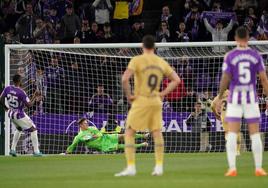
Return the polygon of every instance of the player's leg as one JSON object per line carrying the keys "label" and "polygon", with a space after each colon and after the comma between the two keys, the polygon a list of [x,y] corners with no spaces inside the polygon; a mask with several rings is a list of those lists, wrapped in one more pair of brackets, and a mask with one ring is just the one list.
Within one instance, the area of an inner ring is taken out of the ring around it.
{"label": "player's leg", "polygon": [[25,117],[20,119],[21,120],[17,120],[18,123],[21,128],[25,131],[31,132],[30,133],[30,135],[33,147],[34,152],[34,156],[42,156],[42,155],[39,149],[39,144],[38,140],[37,131],[36,127],[32,120],[31,120],[29,116],[25,115]]}
{"label": "player's leg", "polygon": [[225,120],[227,123],[227,131],[228,131],[226,139],[226,150],[229,169],[225,175],[226,176],[236,176],[237,174],[236,166],[237,146],[237,142],[238,134],[240,130],[241,119],[243,116],[243,114],[242,105],[228,103],[227,108]]}
{"label": "player's leg", "polygon": [[263,171],[262,165],[263,155],[263,148],[260,134],[259,129],[259,123],[249,123],[248,126],[249,131],[251,140],[252,151],[254,159],[255,165],[255,175],[258,176],[267,176],[267,174],[264,169]]}
{"label": "player's leg", "polygon": [[267,174],[262,168],[262,167],[263,147],[259,130],[260,113],[259,106],[256,102],[255,104],[251,104],[245,105],[245,118],[247,125],[248,123],[248,128],[251,140],[252,151],[254,159],[255,165],[256,170],[255,171],[256,176],[266,176]]}
{"label": "player's leg", "polygon": [[240,122],[229,122],[228,125],[228,131],[226,141],[226,147],[227,157],[229,168],[228,172],[224,175],[229,176],[236,176],[236,165],[237,147],[237,143],[238,133],[240,130]]}
{"label": "player's leg", "polygon": [[125,132],[125,155],[127,163],[127,168],[121,172],[114,175],[117,177],[124,176],[133,176],[136,174],[135,157],[135,135],[136,131],[129,127],[128,127]]}
{"label": "player's leg", "polygon": [[16,129],[14,133],[11,147],[10,154],[11,156],[15,157],[17,156],[16,151],[17,144],[20,138],[22,129],[16,124],[16,120],[14,121],[15,120],[11,120],[13,124],[14,123],[16,127]]}
{"label": "player's leg", "polygon": [[[147,147],[149,144],[146,142],[142,142],[144,143],[134,144],[135,149],[136,148]],[[125,144],[118,144],[118,149],[124,149],[125,148]]]}
{"label": "player's leg", "polygon": [[164,141],[163,136],[161,130],[154,130],[152,133],[153,138],[154,142],[155,158],[155,167],[153,172],[152,175],[154,175],[158,176],[163,174],[163,167],[164,149]]}

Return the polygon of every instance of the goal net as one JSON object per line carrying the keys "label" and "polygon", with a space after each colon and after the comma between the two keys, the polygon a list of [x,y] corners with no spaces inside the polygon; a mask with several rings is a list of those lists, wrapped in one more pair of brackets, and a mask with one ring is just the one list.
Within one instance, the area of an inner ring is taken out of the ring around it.
{"label": "goal net", "polygon": [[[56,154],[64,152],[75,136],[80,131],[76,122],[79,118],[85,117],[89,119],[92,125],[108,134],[113,131],[119,133],[124,133],[124,123],[130,106],[122,93],[121,77],[130,59],[134,56],[142,53],[140,44],[92,44],[83,45],[76,44],[72,45],[6,45],[6,85],[13,84],[11,80],[14,74],[20,74],[23,78],[23,87],[30,98],[36,90],[42,95],[32,108],[25,110],[37,126],[41,152],[47,154]],[[166,97],[163,102],[163,132],[165,140],[165,152],[169,153],[178,152],[218,152],[225,151],[225,140],[222,126],[212,113],[210,106],[213,99],[217,94],[221,75],[221,67],[225,53],[236,46],[231,42],[223,42],[221,43],[177,43],[157,44],[156,53],[167,60],[170,65],[177,71],[183,81],[176,90]],[[260,130],[262,135],[265,150],[268,150],[268,118],[265,95],[258,81],[258,91],[260,107],[262,115]],[[21,154],[28,154],[33,153],[29,133],[24,132],[17,146],[17,152]],[[251,47],[257,49],[263,56],[266,66],[268,66],[268,42],[251,42]],[[8,154],[15,128],[6,116],[5,120],[6,126],[6,154]],[[243,121],[241,130],[242,140],[242,151],[250,151],[250,141],[246,126]],[[151,136],[147,139],[138,139],[137,142],[148,142],[149,146],[138,149],[138,152],[153,152],[153,142]],[[92,153],[99,152],[80,144],[74,153]],[[169,82],[166,77],[162,82],[163,89]]]}

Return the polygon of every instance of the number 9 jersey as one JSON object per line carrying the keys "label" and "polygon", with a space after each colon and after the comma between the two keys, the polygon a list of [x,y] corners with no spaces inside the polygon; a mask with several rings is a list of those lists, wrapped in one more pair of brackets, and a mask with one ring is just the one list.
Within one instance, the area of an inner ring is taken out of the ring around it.
{"label": "number 9 jersey", "polygon": [[136,98],[133,102],[127,118],[126,126],[131,128],[137,131],[142,131],[148,129],[152,131],[154,130],[158,130],[162,128],[162,101],[159,94],[160,87],[164,76],[168,76],[174,71],[168,63],[161,58],[154,54],[144,54],[139,56],[134,57],[129,63],[128,68],[134,72],[134,94]]}
{"label": "number 9 jersey", "polygon": [[[160,104],[159,103],[159,92],[162,81],[164,76],[168,76],[174,71],[171,67],[166,61],[154,54],[142,54],[144,55],[137,56],[133,58],[130,62],[127,68],[133,71],[134,71],[134,94],[138,99],[140,96],[148,99],[149,100],[145,103],[140,103],[140,105],[162,105]],[[136,105],[135,102],[134,100],[134,105]]]}
{"label": "number 9 jersey", "polygon": [[231,78],[231,82],[229,88],[230,94],[229,92],[227,109],[225,121],[230,122],[240,122],[242,117],[244,117],[247,123],[258,123],[260,119],[260,112],[258,104],[258,98],[256,90],[257,75],[261,72],[266,70],[261,56],[257,51],[250,48],[246,48],[242,49],[240,48],[236,48],[229,52],[225,57],[223,65],[223,73],[228,74]]}

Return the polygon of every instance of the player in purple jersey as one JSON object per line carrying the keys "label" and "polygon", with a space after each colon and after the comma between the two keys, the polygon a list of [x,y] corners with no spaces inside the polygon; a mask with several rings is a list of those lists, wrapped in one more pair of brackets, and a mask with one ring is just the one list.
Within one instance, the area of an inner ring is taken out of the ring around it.
{"label": "player in purple jersey", "polygon": [[247,29],[243,27],[239,27],[236,31],[235,39],[238,45],[237,47],[228,53],[225,57],[223,65],[223,72],[220,84],[219,99],[216,104],[220,104],[220,101],[223,97],[224,92],[229,86],[230,93],[228,99],[227,109],[225,121],[228,123],[228,131],[226,147],[229,169],[225,175],[226,176],[236,176],[237,174],[236,166],[237,136],[240,129],[240,124],[243,117],[247,123],[252,143],[252,150],[256,167],[255,174],[257,176],[266,176],[267,174],[262,167],[262,156],[263,148],[259,131],[260,113],[258,102],[258,98],[256,90],[256,80],[258,75],[262,85],[268,97],[268,81],[263,60],[260,54],[255,50],[248,47],[249,34]]}
{"label": "player in purple jersey", "polygon": [[25,92],[21,87],[21,81],[22,77],[19,75],[14,75],[13,79],[14,85],[7,86],[3,91],[0,96],[0,103],[8,113],[8,117],[10,118],[12,123],[16,126],[16,130],[14,134],[11,148],[10,153],[11,156],[15,157],[17,156],[16,151],[16,147],[20,137],[22,131],[26,131],[30,132],[31,136],[31,140],[33,145],[34,152],[34,156],[42,156],[42,154],[39,150],[37,132],[36,126],[30,118],[24,111],[25,106],[27,107],[31,107],[37,99],[38,95],[39,94],[35,93],[31,101]]}

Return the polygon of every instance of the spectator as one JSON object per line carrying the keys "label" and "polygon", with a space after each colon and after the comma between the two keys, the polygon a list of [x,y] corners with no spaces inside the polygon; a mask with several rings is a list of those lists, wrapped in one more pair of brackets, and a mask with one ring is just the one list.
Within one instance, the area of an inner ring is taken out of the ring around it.
{"label": "spectator", "polygon": [[259,25],[257,29],[258,33],[258,39],[261,40],[268,40],[268,11],[266,10],[264,11],[263,12],[263,13],[261,17]]}
{"label": "spectator", "polygon": [[115,8],[113,18],[114,23],[114,27],[113,29],[114,31],[117,35],[119,41],[123,42],[127,42],[129,30],[128,20],[129,18],[129,2],[133,1],[131,0],[115,0]]}
{"label": "spectator", "polygon": [[170,32],[170,39],[173,39],[175,35],[176,28],[175,25],[176,27],[176,22],[175,18],[170,12],[170,10],[168,6],[164,6],[162,9],[161,20],[160,18],[161,22],[161,23],[166,22]]}
{"label": "spectator", "polygon": [[177,36],[176,34],[175,41],[178,42],[189,42],[190,40],[190,35],[187,31],[186,33],[186,26],[184,22],[181,22],[179,25],[179,29],[180,30],[176,31]]}
{"label": "spectator", "polygon": [[[7,29],[14,28],[15,24],[17,20],[17,18],[15,14],[15,4],[14,0],[4,0],[1,5],[2,13],[2,17],[4,18],[6,26]],[[1,28],[5,28],[3,27],[1,26]]]}
{"label": "spectator", "polygon": [[190,29],[189,30],[189,32],[192,38],[192,41],[198,41],[199,28],[200,24],[200,13],[197,5],[195,4],[194,4],[191,9],[191,10],[186,16],[184,22],[186,24],[186,28]]}
{"label": "spectator", "polygon": [[39,67],[37,67],[37,69],[34,81],[35,87],[35,91],[38,91],[40,94],[40,100],[38,100],[35,112],[34,114],[43,114],[44,112],[44,107],[43,107],[46,96],[47,90],[47,81],[44,72],[43,68]]}
{"label": "spectator", "polygon": [[22,15],[26,9],[26,7],[28,0],[16,0],[15,3],[15,13],[19,15]]}
{"label": "spectator", "polygon": [[240,10],[244,11],[246,9],[250,7],[257,7],[258,4],[256,0],[236,0],[234,6],[233,10]]}
{"label": "spectator", "polygon": [[92,43],[98,43],[103,36],[103,32],[101,30],[100,31],[96,22],[93,22],[91,25],[91,32],[89,36],[89,42]]}
{"label": "spectator", "polygon": [[49,1],[50,0],[37,0],[37,2],[35,6],[34,11],[39,17],[43,19],[48,15],[49,15],[50,8]]}
{"label": "spectator", "polygon": [[33,33],[35,26],[36,21],[36,17],[33,12],[33,9],[32,4],[28,3],[26,6],[26,10],[25,14],[22,15],[18,20],[16,24],[16,29],[19,35],[20,42],[28,44],[35,43],[34,36],[33,38]]}
{"label": "spectator", "polygon": [[209,143],[209,132],[211,127],[211,123],[208,117],[208,115],[204,109],[202,109],[202,103],[200,102],[196,102],[195,105],[195,111],[190,114],[186,121],[187,126],[192,128],[192,133],[194,133],[198,135],[200,134],[200,142],[199,140],[200,146],[200,151],[202,152],[209,151],[211,147],[211,146]]}
{"label": "spectator", "polygon": [[75,37],[74,40],[74,44],[80,44],[81,42],[80,38],[79,37]]}
{"label": "spectator", "polygon": [[41,18],[37,18],[36,21],[36,27],[33,33],[33,35],[37,44],[51,44],[56,33],[56,32],[53,27],[51,23],[50,22],[46,22],[45,24]]}
{"label": "spectator", "polygon": [[75,33],[79,31],[81,26],[79,17],[73,12],[73,8],[72,4],[68,4],[66,7],[66,13],[63,17],[61,21],[61,29],[63,32],[63,43],[73,43],[73,40],[75,36]]}
{"label": "spectator", "polygon": [[104,89],[103,85],[99,84],[97,87],[97,93],[91,97],[89,104],[89,108],[92,109],[90,110],[98,113],[108,113],[109,111],[110,108],[111,110],[113,103],[113,101],[109,95],[104,93]]}
{"label": "spectator", "polygon": [[52,6],[50,8],[47,16],[45,16],[44,20],[51,23],[54,29],[54,30],[59,31],[60,29],[60,19],[57,14],[57,10],[56,7]]}
{"label": "spectator", "polygon": [[110,0],[95,0],[92,5],[95,9],[95,21],[97,24],[101,24],[102,25],[106,23],[110,23],[110,12],[112,9],[113,8],[111,4]]}
{"label": "spectator", "polygon": [[65,85],[64,80],[65,75],[64,74],[64,69],[58,65],[58,59],[54,54],[51,58],[51,59],[50,63],[48,67],[46,67],[45,72],[47,80],[47,95],[45,103],[45,111],[48,113],[59,113],[63,112],[64,106],[64,100],[63,95],[64,97],[64,91],[63,86]]}
{"label": "spectator", "polygon": [[156,33],[156,41],[159,42],[169,42],[170,40],[170,32],[168,28],[168,25],[166,21],[162,21],[159,29]]}
{"label": "spectator", "polygon": [[179,70],[180,76],[183,80],[186,88],[188,89],[186,90],[191,89],[194,87],[195,80],[194,78],[193,71],[194,71],[192,66],[190,64],[189,57],[187,55],[183,55],[181,59],[179,61]]}
{"label": "spectator", "polygon": [[100,38],[101,43],[115,43],[116,41],[116,36],[112,33],[110,24],[109,23],[105,23],[103,28],[104,32],[104,33],[101,39]]}
{"label": "spectator", "polygon": [[[204,18],[204,23],[206,28],[212,35],[212,39],[214,42],[217,41],[227,41],[229,32],[230,32],[233,27],[234,23],[233,19],[231,19],[227,27],[223,28],[223,23],[219,20],[216,24],[216,28],[213,28],[209,23],[207,19],[208,18]],[[213,48],[214,52],[225,52],[225,47],[224,47],[217,46]]]}
{"label": "spectator", "polygon": [[129,40],[128,41],[132,43],[137,43],[141,42],[144,35],[144,33],[142,25],[144,25],[139,21],[137,21],[133,24],[132,29],[132,30],[129,36]]}
{"label": "spectator", "polygon": [[81,43],[89,43],[90,41],[90,37],[91,31],[89,25],[89,21],[85,19],[83,19],[82,22],[82,26],[80,31],[76,33],[76,37],[80,38]]}
{"label": "spectator", "polygon": [[[181,80],[181,82],[177,87],[177,88],[170,93],[165,97],[167,101],[168,101],[175,112],[179,112],[183,111],[183,107],[182,109],[183,103],[183,98],[186,97],[186,88],[185,88],[183,80]],[[167,78],[163,80],[163,89],[165,89],[170,81]],[[174,69],[175,71],[175,67],[171,67]]]}
{"label": "spectator", "polygon": [[257,36],[256,25],[254,23],[253,19],[251,17],[247,17],[245,20],[244,26],[248,29],[250,37],[250,40],[257,40]]}

